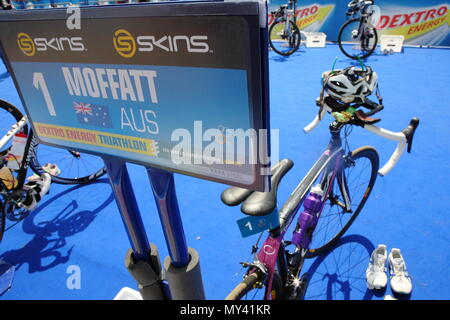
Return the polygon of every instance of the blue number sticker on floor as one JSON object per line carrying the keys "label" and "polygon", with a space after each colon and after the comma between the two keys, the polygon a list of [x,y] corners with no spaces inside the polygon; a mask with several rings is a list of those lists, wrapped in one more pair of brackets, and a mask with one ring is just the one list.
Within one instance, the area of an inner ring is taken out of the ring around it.
{"label": "blue number sticker on floor", "polygon": [[268,215],[264,216],[251,216],[243,218],[237,221],[242,237],[247,237],[261,232],[268,229],[274,228],[279,226],[279,219],[278,210],[274,210],[273,212]]}

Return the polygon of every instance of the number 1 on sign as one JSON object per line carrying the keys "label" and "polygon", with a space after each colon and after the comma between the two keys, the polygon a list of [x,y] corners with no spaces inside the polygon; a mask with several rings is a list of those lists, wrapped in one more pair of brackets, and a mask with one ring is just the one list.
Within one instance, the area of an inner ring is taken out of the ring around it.
{"label": "number 1 on sign", "polygon": [[251,225],[250,221],[246,223],[245,226],[249,228],[250,231],[253,231],[252,225]]}
{"label": "number 1 on sign", "polygon": [[42,92],[50,115],[52,116],[56,116],[56,112],[51,98],[42,72],[34,72],[33,75],[33,84],[36,89],[41,89]]}

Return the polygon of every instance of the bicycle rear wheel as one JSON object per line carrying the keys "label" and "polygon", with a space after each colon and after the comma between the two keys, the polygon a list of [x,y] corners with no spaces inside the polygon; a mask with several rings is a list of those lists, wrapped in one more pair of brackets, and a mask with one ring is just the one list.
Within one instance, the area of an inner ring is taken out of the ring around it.
{"label": "bicycle rear wheel", "polygon": [[[100,157],[74,151],[41,145],[35,142],[33,150],[33,156],[31,157],[30,166],[33,171],[39,175],[43,174],[45,172],[50,173],[52,177],[52,182],[60,184],[86,184],[94,181],[105,174],[106,172],[103,161]],[[61,173],[57,174],[50,170],[50,172],[46,166],[48,163],[56,165]]]}
{"label": "bicycle rear wheel", "polygon": [[[44,170],[43,166],[48,163],[56,164],[62,172],[58,175],[52,175],[52,182],[63,184],[85,184],[94,181],[106,173],[102,159],[98,157],[68,150],[41,145],[40,146],[35,138],[30,151],[29,167],[39,175],[49,171]],[[4,134],[10,130],[11,126],[15,124],[23,118],[22,112],[14,106],[8,102],[0,99],[0,131]],[[0,155],[6,154],[11,146],[12,138],[0,151]],[[28,135],[29,131],[28,124],[22,128],[22,132]]]}
{"label": "bicycle rear wheel", "polygon": [[[311,258],[321,254],[331,248],[334,244],[348,229],[360,213],[366,202],[371,192],[376,179],[379,166],[379,159],[378,154],[374,148],[366,146],[353,151],[349,156],[345,156],[343,160],[343,186],[338,183],[337,179],[334,180],[332,188],[325,203],[318,223],[312,235],[312,241],[305,258]],[[351,207],[350,213],[346,211],[343,204],[345,203],[342,187],[346,188],[348,194],[350,199]]]}
{"label": "bicycle rear wheel", "polygon": [[367,25],[362,27],[363,30],[360,30],[361,26],[361,20],[357,18],[358,19],[352,19],[348,21],[340,28],[338,36],[338,44],[342,52],[348,57],[352,59],[362,59],[366,58],[371,55],[374,51],[377,45],[378,37],[376,29]]}
{"label": "bicycle rear wheel", "polygon": [[[255,271],[245,276],[241,283],[236,286],[224,300],[260,300],[264,299],[264,295],[266,286],[266,281],[262,282],[262,275],[259,271]],[[271,300],[279,300],[283,299],[284,295],[284,291],[281,279],[277,271],[276,273],[275,271],[272,283],[272,288],[270,296]]]}
{"label": "bicycle rear wheel", "polygon": [[[271,48],[277,53],[284,56],[288,56],[295,52],[299,48],[301,40],[300,32],[296,24],[292,21],[280,20],[272,24],[269,29],[269,43]],[[288,23],[288,31],[286,35],[286,23]]]}

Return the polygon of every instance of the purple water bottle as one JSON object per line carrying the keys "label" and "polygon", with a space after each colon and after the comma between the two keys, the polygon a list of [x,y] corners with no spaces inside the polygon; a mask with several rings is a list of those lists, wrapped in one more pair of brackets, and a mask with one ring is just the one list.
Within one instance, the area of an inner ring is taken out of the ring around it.
{"label": "purple water bottle", "polygon": [[312,188],[309,194],[306,198],[303,205],[304,209],[298,218],[297,225],[293,233],[292,243],[300,247],[304,248],[308,248],[311,240],[311,235],[309,231],[316,226],[318,219],[318,213],[321,211],[323,204],[322,202],[323,192],[320,185],[316,185],[316,186]]}

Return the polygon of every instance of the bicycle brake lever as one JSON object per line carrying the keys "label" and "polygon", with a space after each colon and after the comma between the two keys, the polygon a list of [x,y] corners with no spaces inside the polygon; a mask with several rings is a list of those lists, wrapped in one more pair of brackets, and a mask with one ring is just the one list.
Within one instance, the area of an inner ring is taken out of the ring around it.
{"label": "bicycle brake lever", "polygon": [[412,118],[407,128],[403,129],[402,131],[406,138],[407,146],[408,144],[407,150],[409,154],[411,152],[413,139],[415,132],[420,122],[418,118]]}

